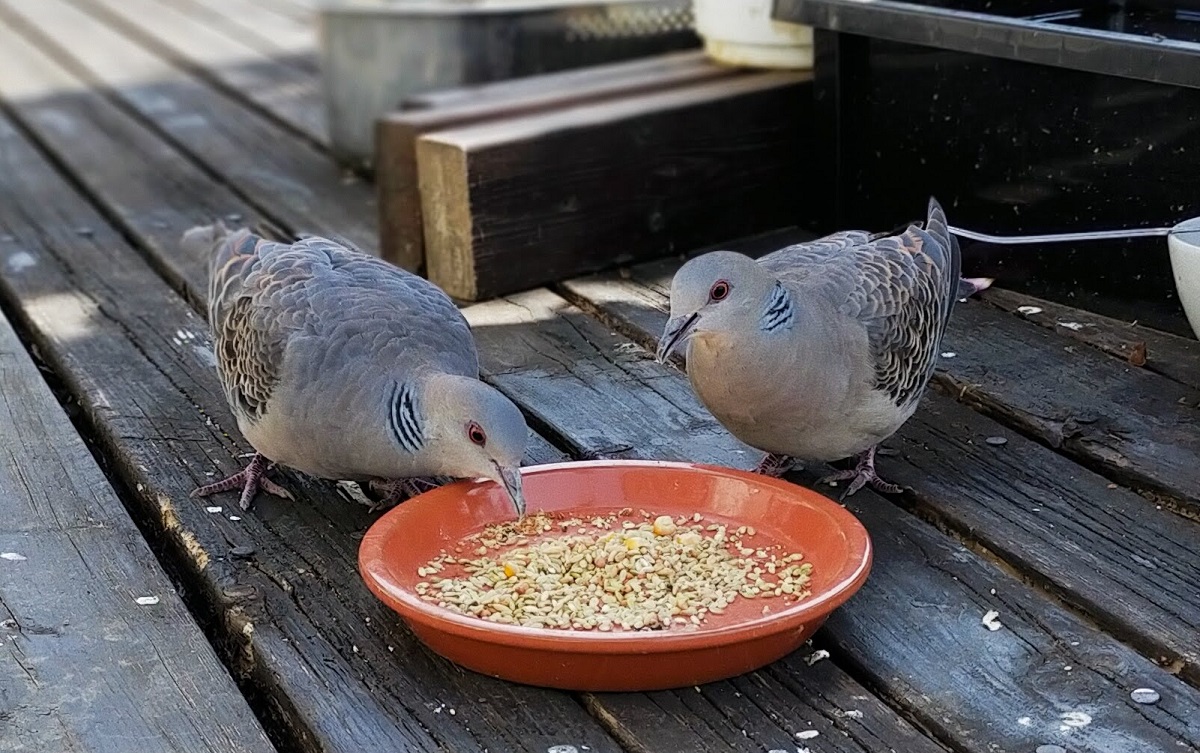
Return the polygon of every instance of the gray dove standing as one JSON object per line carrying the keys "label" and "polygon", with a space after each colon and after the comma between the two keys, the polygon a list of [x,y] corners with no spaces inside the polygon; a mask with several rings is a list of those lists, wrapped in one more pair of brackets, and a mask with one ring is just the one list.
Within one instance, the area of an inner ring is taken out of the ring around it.
{"label": "gray dove standing", "polygon": [[320,478],[367,482],[392,504],[422,488],[416,479],[439,476],[491,479],[505,487],[520,517],[525,507],[519,466],[529,435],[524,417],[508,398],[479,380],[478,358],[469,325],[445,293],[426,280],[383,261],[324,238],[310,237],[291,244],[269,241],[244,229],[230,233],[221,223],[187,230],[181,244],[192,253],[209,253],[209,318],[220,380],[241,432],[257,452],[247,467],[239,473],[195,490],[193,497],[240,489],[240,506],[246,510],[258,490],[289,498],[291,494],[265,476],[269,463],[281,464]]}
{"label": "gray dove standing", "polygon": [[866,484],[890,494],[901,488],[880,478],[873,466],[877,445],[897,431],[913,413],[933,372],[941,340],[956,298],[987,287],[991,280],[960,280],[961,253],[940,205],[931,198],[924,228],[914,224],[898,234],[883,236],[853,230],[781,249],[757,260],[727,250],[708,253],[686,262],[672,279],[669,318],[657,350],[660,362],[679,346],[686,345],[686,369],[693,388],[704,405],[736,438],[767,453],[756,471],[780,476],[793,460],[830,461],[857,456],[857,467],[821,479],[824,483],[853,479],[845,494],[854,494]]}

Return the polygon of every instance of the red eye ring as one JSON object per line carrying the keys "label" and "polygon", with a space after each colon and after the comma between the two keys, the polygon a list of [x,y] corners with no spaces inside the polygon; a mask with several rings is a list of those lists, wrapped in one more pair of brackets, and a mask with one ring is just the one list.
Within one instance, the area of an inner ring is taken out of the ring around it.
{"label": "red eye ring", "polygon": [[485,446],[487,439],[486,434],[481,426],[477,423],[473,421],[468,424],[467,431],[467,435],[471,442],[480,446]]}
{"label": "red eye ring", "polygon": [[729,294],[730,290],[730,286],[728,282],[724,280],[719,280],[714,283],[710,290],[710,300],[715,301],[719,301],[725,299]]}

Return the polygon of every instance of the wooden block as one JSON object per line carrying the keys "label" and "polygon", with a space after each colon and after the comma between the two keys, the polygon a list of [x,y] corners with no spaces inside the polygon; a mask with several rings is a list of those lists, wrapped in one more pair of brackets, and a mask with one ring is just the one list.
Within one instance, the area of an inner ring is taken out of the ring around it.
{"label": "wooden block", "polygon": [[671,88],[707,80],[738,75],[741,70],[712,63],[701,53],[688,52],[659,56],[649,59],[506,81],[490,85],[458,88],[419,97],[420,109],[395,112],[377,121],[375,177],[378,197],[381,256],[410,271],[421,271],[424,260],[424,243],[417,174],[415,141],[422,135],[442,129],[549,110],[558,107]]}
{"label": "wooden block", "polygon": [[480,300],[560,280],[574,275],[791,224],[804,202],[806,177],[801,168],[811,103],[810,74],[772,71],[429,134],[417,141],[418,171],[425,232],[427,276],[460,300]]}
{"label": "wooden block", "polygon": [[402,100],[399,109],[405,111],[448,108],[466,104],[497,104],[516,98],[553,91],[570,91],[595,85],[597,82],[651,77],[676,71],[716,65],[700,49],[668,53],[631,60],[506,79],[498,81],[439,89],[411,95]]}

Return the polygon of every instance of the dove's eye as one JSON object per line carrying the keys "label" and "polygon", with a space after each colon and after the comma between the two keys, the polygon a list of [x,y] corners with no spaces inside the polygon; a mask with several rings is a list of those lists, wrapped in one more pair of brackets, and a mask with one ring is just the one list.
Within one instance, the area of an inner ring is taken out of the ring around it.
{"label": "dove's eye", "polygon": [[471,442],[480,446],[485,446],[487,439],[486,434],[480,425],[473,421],[468,424],[467,430],[467,434]]}
{"label": "dove's eye", "polygon": [[715,282],[710,290],[710,300],[715,301],[719,301],[725,299],[728,295],[730,291],[729,283],[723,280]]}

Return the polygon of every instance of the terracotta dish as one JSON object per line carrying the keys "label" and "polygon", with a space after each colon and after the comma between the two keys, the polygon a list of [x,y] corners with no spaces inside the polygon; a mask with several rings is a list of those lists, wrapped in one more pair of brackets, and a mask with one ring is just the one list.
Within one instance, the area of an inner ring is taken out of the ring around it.
{"label": "terracotta dish", "polygon": [[[503,625],[448,611],[416,595],[417,568],[487,526],[512,519],[512,506],[501,488],[492,482],[457,482],[417,496],[386,513],[368,530],[358,553],[361,574],[372,593],[401,615],[420,639],[436,652],[468,669],[516,682],[574,690],[635,691],[689,686],[746,673],[787,655],[808,639],[834,610],[852,596],[867,578],[873,554],[870,539],[860,523],[837,503],[809,489],[760,475],[713,466],[651,461],[595,461],[546,465],[522,469],[529,513],[563,511],[585,517],[631,507],[659,515],[704,515],[705,521],[754,526],[762,539],[802,553],[813,566],[809,597],[794,603],[738,598],[725,611],[693,630],[599,632]],[[767,602],[777,605],[770,613],[761,611]]]}

